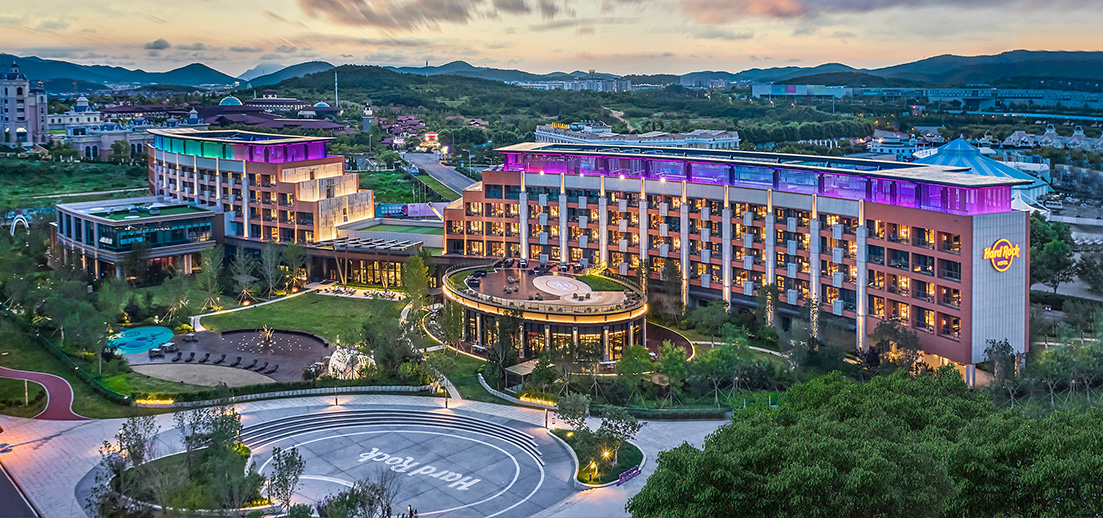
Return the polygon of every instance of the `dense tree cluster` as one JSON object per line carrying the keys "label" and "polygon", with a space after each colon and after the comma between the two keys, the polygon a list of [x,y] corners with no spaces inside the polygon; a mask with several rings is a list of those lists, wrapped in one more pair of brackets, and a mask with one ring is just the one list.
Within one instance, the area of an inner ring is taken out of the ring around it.
{"label": "dense tree cluster", "polygon": [[879,377],[860,385],[836,373],[790,388],[777,408],[758,405],[735,411],[731,422],[708,437],[702,449],[686,444],[658,454],[656,470],[639,493],[630,499],[626,510],[640,518],[673,516],[696,517],[731,516],[764,517],[817,516],[1091,516],[1103,513],[1103,408],[1075,413],[1058,413],[1044,419],[1031,419],[1014,410],[999,411],[986,393],[968,390],[958,372],[944,366],[937,373],[915,377],[903,372]]}

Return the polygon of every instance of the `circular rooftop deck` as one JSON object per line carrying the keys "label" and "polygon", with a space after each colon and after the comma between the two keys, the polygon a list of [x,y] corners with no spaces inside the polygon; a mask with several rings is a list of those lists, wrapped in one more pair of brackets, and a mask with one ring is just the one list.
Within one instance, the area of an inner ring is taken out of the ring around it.
{"label": "circular rooftop deck", "polygon": [[511,310],[523,311],[526,319],[555,320],[538,315],[556,315],[571,316],[573,322],[583,322],[591,319],[577,320],[576,317],[600,317],[598,321],[614,321],[637,317],[646,312],[646,304],[641,292],[633,286],[606,277],[582,276],[559,271],[554,267],[538,267],[530,269],[477,266],[456,268],[446,274],[446,294],[463,305],[489,313],[501,314]]}

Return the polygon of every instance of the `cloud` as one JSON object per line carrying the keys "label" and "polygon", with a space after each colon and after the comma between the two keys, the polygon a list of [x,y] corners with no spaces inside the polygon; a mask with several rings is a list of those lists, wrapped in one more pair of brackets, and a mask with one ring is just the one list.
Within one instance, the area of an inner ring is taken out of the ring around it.
{"label": "cloud", "polygon": [[190,45],[178,45],[175,47],[179,50],[190,51],[214,51],[221,50],[221,47],[210,46],[203,43],[198,42]]}
{"label": "cloud", "polygon": [[844,43],[847,43],[850,39],[854,39],[858,37],[855,33],[848,31],[837,30],[832,33],[831,37],[839,40]]}
{"label": "cloud", "polygon": [[493,0],[493,7],[498,11],[513,14],[531,13],[531,8],[526,0]]}
{"label": "cloud", "polygon": [[264,10],[263,12],[265,16],[272,20],[282,22],[287,22],[288,20],[282,16],[270,10]]}
{"label": "cloud", "polygon": [[466,24],[475,17],[478,10],[483,7],[484,0],[299,0],[300,5],[305,13],[310,16],[325,18],[335,23],[356,26],[371,26],[388,29],[402,29],[409,30],[437,26],[442,23]]}
{"label": "cloud", "polygon": [[775,59],[771,56],[764,56],[760,57],[752,54],[748,56],[748,59],[753,62],[764,61],[772,61]]}
{"label": "cloud", "polygon": [[754,31],[745,31],[735,32],[731,30],[712,27],[707,27],[695,33],[694,37],[700,39],[715,39],[731,41],[752,39],[755,35]]}
{"label": "cloud", "polygon": [[144,45],[145,50],[162,50],[170,48],[173,45],[163,38],[161,38],[151,42],[149,42]]}
{"label": "cloud", "polygon": [[[1043,2],[1039,0],[974,0],[964,3],[959,0],[926,0],[919,2],[912,0],[682,0],[683,10],[697,21],[706,24],[717,25],[752,17],[776,18],[781,19],[814,18],[825,15],[848,13],[863,13],[902,7],[908,8],[940,6],[997,7],[1005,9],[1013,5],[1031,8],[1042,8],[1053,3],[1059,3],[1066,6],[1083,6],[1096,7],[1099,3],[1094,0],[1066,0],[1062,2]],[[612,0],[604,0],[608,3]]]}
{"label": "cloud", "polygon": [[280,53],[290,54],[295,53],[299,50],[297,46],[282,45],[274,49],[275,52]]}
{"label": "cloud", "polygon": [[70,26],[69,22],[62,20],[43,20],[36,26],[36,30],[43,31],[54,31],[66,29]]}
{"label": "cloud", "polygon": [[785,61],[788,63],[798,63],[802,62],[802,60],[798,58],[791,58]]}
{"label": "cloud", "polygon": [[231,46],[227,49],[232,52],[262,52],[264,49],[261,47],[239,46]]}
{"label": "cloud", "polygon": [[606,17],[589,19],[569,18],[550,21],[539,24],[534,24],[529,26],[529,30],[539,32],[568,28],[589,27],[597,25],[612,25],[632,23],[636,20],[632,18],[617,18]]}

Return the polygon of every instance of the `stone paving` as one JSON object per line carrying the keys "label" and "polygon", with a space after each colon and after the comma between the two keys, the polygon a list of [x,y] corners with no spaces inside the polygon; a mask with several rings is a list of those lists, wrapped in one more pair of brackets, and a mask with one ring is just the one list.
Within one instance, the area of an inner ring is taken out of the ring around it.
{"label": "stone paving", "polygon": [[[27,492],[28,496],[47,517],[83,517],[84,498],[92,484],[94,471],[100,458],[97,448],[118,430],[121,420],[47,421],[0,416],[3,442],[11,444],[12,452],[0,454],[0,459]],[[647,422],[635,441],[648,457],[642,475],[623,486],[576,492],[564,490],[566,465],[561,458],[548,463],[548,480],[559,478],[559,482],[547,482],[522,505],[500,515],[558,517],[624,516],[623,506],[629,497],[641,488],[647,476],[654,471],[654,459],[659,450],[670,448],[686,441],[699,446],[706,435],[722,422]],[[402,408],[444,411],[441,398],[386,395],[340,395],[336,407],[332,396],[269,400],[238,404],[245,427],[274,418],[345,409],[379,409]],[[542,429],[544,422],[544,411],[471,401],[452,400],[448,412],[490,420],[519,428],[536,437],[545,456],[569,455],[561,445],[558,450]],[[320,466],[318,477],[342,478],[360,473],[349,461],[371,451],[372,447],[389,454],[384,447],[393,449],[409,438],[398,434],[377,446],[369,442],[355,445],[338,455],[318,450],[319,458],[334,458],[338,462],[328,474]],[[175,453],[181,449],[179,434],[173,429],[172,414],[156,416],[161,432],[158,442],[160,455]],[[453,443],[433,444],[412,443],[404,456],[414,457],[414,450],[425,459],[452,459],[446,456],[448,449],[461,450]],[[333,490],[341,484],[324,479],[308,479],[299,494],[304,498]],[[455,512],[456,517],[489,514],[489,506]],[[524,495],[514,495],[501,501],[518,502]],[[487,456],[488,467],[502,461]],[[454,458],[461,463],[467,454],[461,453]],[[320,432],[303,440],[327,436]],[[410,495],[414,494],[419,484],[411,484]],[[434,505],[448,500],[442,496]],[[525,472],[531,476],[534,471],[529,467]]]}

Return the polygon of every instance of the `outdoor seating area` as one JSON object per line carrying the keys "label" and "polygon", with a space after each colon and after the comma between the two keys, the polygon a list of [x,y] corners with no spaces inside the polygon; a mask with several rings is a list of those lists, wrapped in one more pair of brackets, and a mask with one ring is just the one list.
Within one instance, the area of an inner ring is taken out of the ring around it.
{"label": "outdoor seating area", "polygon": [[351,287],[334,285],[329,287],[320,289],[316,291],[318,294],[385,300],[396,301],[401,301],[404,297],[402,293],[388,290],[381,290],[362,288],[355,288]]}
{"label": "outdoor seating area", "polygon": [[271,341],[265,341],[260,330],[237,330],[224,333],[202,331],[179,336],[179,342],[169,342],[159,348],[151,349],[148,354],[132,355],[127,359],[133,365],[176,364],[182,365],[215,366],[245,370],[271,377],[277,381],[295,381],[301,379],[302,371],[323,358],[328,350],[328,344],[322,339],[307,333],[279,331]]}

